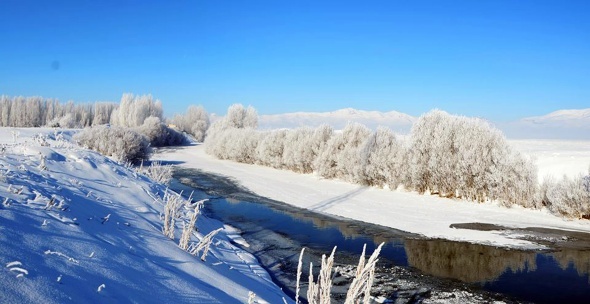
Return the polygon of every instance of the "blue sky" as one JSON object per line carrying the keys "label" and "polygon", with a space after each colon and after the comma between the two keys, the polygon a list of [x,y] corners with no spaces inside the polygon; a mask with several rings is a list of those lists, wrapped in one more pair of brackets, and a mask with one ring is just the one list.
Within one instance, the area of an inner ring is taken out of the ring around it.
{"label": "blue sky", "polygon": [[231,103],[251,104],[262,114],[302,111],[329,111],[347,107],[383,111],[396,110],[417,116],[435,107],[453,113],[502,120],[545,114],[560,108],[590,108],[590,1],[251,1],[39,1],[3,0],[0,4],[0,95],[36,95],[80,102],[118,101],[123,93],[150,94],[163,101],[166,116],[184,111],[189,104],[201,104],[210,112],[222,114]]}

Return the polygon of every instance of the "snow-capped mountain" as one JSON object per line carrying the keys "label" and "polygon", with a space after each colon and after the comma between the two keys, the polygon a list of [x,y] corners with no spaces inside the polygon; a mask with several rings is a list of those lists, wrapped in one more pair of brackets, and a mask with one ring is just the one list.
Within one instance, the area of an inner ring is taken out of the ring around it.
{"label": "snow-capped mountain", "polygon": [[555,111],[543,116],[527,117],[511,123],[500,124],[499,127],[506,133],[508,137],[515,138],[527,138],[531,139],[535,138],[556,139],[590,139],[590,108],[585,109],[568,109]]}
{"label": "snow-capped mountain", "polygon": [[562,126],[583,127],[590,127],[590,108],[585,109],[561,110],[552,112],[544,116],[530,117],[522,119],[523,122],[546,125],[553,124]]}
{"label": "snow-capped mountain", "polygon": [[305,126],[315,127],[325,123],[330,125],[336,129],[341,129],[345,127],[348,122],[356,122],[361,123],[372,129],[382,126],[388,127],[397,132],[404,133],[408,133],[416,118],[407,114],[395,111],[385,112],[360,110],[348,108],[330,112],[300,112],[270,115],[259,115],[259,127],[263,129],[288,128],[293,128]]}

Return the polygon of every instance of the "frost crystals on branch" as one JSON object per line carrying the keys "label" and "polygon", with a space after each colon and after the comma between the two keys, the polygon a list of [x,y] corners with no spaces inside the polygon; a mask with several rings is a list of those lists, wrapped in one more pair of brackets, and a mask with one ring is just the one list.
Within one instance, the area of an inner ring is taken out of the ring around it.
{"label": "frost crystals on branch", "polygon": [[196,222],[199,214],[201,213],[200,209],[202,208],[203,204],[206,200],[202,200],[198,202],[197,202],[189,222],[189,224],[184,223],[183,229],[180,241],[179,242],[179,247],[184,250],[187,250],[189,246],[190,238],[192,233],[195,229]]}
{"label": "frost crystals on branch", "polygon": [[362,302],[367,304],[370,303],[370,292],[373,283],[375,271],[375,267],[378,260],[377,258],[384,243],[381,243],[368,260],[369,261],[365,261],[365,254],[366,244],[363,248],[363,252],[360,258],[355,277],[347,293],[345,304],[350,304],[359,303],[361,299],[361,295],[364,295]]}
{"label": "frost crystals on branch", "polygon": [[332,284],[332,269],[334,262],[334,255],[336,248],[335,246],[331,254],[327,259],[325,255],[322,255],[321,268],[318,277],[317,283],[313,283],[312,264],[310,262],[310,267],[309,284],[307,296],[309,304],[329,304]]}
{"label": "frost crystals on branch", "polygon": [[[371,298],[370,293],[374,278],[376,264],[378,260],[377,258],[384,243],[381,243],[373,253],[369,259],[365,261],[365,254],[366,244],[363,248],[363,252],[359,260],[355,277],[350,285],[344,304],[350,304],[362,303],[366,304],[370,303]],[[309,278],[309,284],[307,294],[308,303],[313,304],[327,304],[331,303],[330,292],[332,285],[332,275],[331,275],[334,259],[335,247],[328,259],[324,254],[322,257],[322,263],[317,283],[314,282],[313,273],[313,263],[310,263]],[[300,281],[302,262],[302,258],[304,249],[302,249],[299,260],[297,277],[296,294],[295,300],[297,304],[300,303],[299,299]]]}
{"label": "frost crystals on branch", "polygon": [[203,251],[201,258],[202,261],[205,261],[207,255],[214,236],[224,228],[220,228],[215,230],[214,230],[202,238],[199,243],[195,245],[194,242],[188,249],[189,253],[196,256],[198,255],[200,251]]}
{"label": "frost crystals on branch", "polygon": [[164,213],[163,234],[171,239],[174,239],[175,220],[177,217],[177,213],[179,209],[182,205],[182,199],[180,195],[167,191],[164,196],[164,200],[166,204],[164,208]]}

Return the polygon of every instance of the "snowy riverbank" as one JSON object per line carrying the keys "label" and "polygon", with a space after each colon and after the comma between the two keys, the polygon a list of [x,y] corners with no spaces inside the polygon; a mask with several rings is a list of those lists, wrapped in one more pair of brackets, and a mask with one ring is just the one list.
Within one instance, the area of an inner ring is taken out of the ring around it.
{"label": "snowy riverbank", "polygon": [[[250,190],[260,195],[313,211],[336,215],[381,225],[434,238],[440,238],[498,246],[520,248],[540,248],[544,246],[529,240],[524,235],[498,230],[482,231],[476,230],[451,228],[452,224],[471,223],[485,223],[514,228],[539,227],[577,231],[590,232],[590,222],[586,220],[566,220],[555,216],[544,210],[532,210],[519,207],[505,208],[492,203],[479,204],[472,202],[442,198],[398,190],[394,191],[361,186],[339,181],[322,179],[314,175],[297,173],[265,167],[220,160],[206,154],[202,145],[164,150],[153,158],[157,160],[174,161],[182,166],[195,168],[233,178]],[[583,150],[587,142],[572,142],[567,151],[579,149],[581,159],[573,163],[579,166],[568,165],[565,172],[559,173],[559,159],[551,163],[551,155],[544,157],[541,153],[544,144],[539,144],[537,148],[520,141],[521,148],[534,147],[531,153],[553,165],[552,169],[539,169],[545,173],[551,172],[555,175],[573,174],[577,167],[582,173],[588,165],[585,161],[589,154]],[[559,145],[551,145],[553,153],[559,153]]]}
{"label": "snowy riverbank", "polygon": [[[70,133],[55,132],[50,129],[24,129],[0,128],[0,298],[0,303],[95,303],[118,302],[153,303],[171,302],[178,303],[247,303],[250,291],[255,293],[258,303],[282,303],[287,296],[274,284],[266,271],[258,263],[255,257],[234,246],[230,240],[236,232],[229,227],[218,234],[205,262],[177,247],[182,225],[178,220],[175,241],[163,236],[161,214],[164,206],[160,200],[167,188],[94,152],[81,149],[69,142]],[[193,235],[194,242],[210,231],[225,226],[221,222],[201,216],[197,222],[198,232]],[[41,132],[48,137],[32,138]]]}

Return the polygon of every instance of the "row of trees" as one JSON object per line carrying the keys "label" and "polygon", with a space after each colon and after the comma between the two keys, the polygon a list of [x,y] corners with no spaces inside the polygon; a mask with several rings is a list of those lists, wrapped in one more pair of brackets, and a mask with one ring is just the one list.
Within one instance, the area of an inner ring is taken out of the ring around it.
{"label": "row of trees", "polygon": [[148,118],[155,117],[163,124],[175,124],[179,131],[192,135],[198,141],[203,141],[209,125],[209,116],[203,107],[190,106],[184,115],[177,115],[169,121],[164,120],[162,102],[149,95],[143,95],[123,94],[119,103],[105,102],[99,102],[91,104],[76,104],[71,101],[63,104],[56,100],[39,97],[18,97],[0,96],[0,127],[44,127],[82,128],[107,124],[128,128],[140,128]]}
{"label": "row of trees", "polygon": [[38,97],[0,97],[0,126],[7,127],[41,127],[86,128],[75,138],[79,143],[87,147],[125,162],[136,162],[149,158],[151,147],[157,147],[184,144],[188,139],[180,132],[185,132],[194,136],[197,140],[202,141],[209,124],[208,113],[201,107],[190,106],[186,114],[175,116],[172,122],[178,124],[179,130],[169,128],[163,117],[162,103],[149,95],[138,96],[131,94],[124,94],[119,104],[106,102],[90,104],[75,104],[71,102],[62,104],[55,100]]}
{"label": "row of trees", "polygon": [[16,97],[0,96],[0,126],[5,127],[39,127],[44,126],[53,127],[76,128],[109,123],[112,113],[117,107],[117,103],[103,102],[99,102],[92,104],[76,104],[71,101],[63,104],[56,100],[52,99],[44,99],[40,97]]}
{"label": "row of trees", "polygon": [[481,202],[489,200],[496,200],[508,206],[515,204],[531,208],[546,206],[555,213],[576,217],[590,215],[590,177],[558,182],[549,182],[540,187],[537,180],[537,168],[532,160],[511,148],[502,133],[483,120],[452,115],[440,110],[434,110],[420,117],[407,138],[401,141],[390,129],[382,128],[373,131],[361,124],[351,123],[338,133],[326,124],[315,128],[263,131],[256,130],[255,110],[238,105],[231,105],[226,116],[212,125],[205,141],[206,152],[219,158],[289,170],[304,173],[314,173],[325,178],[338,179],[369,186],[396,188],[402,186],[406,189]]}

